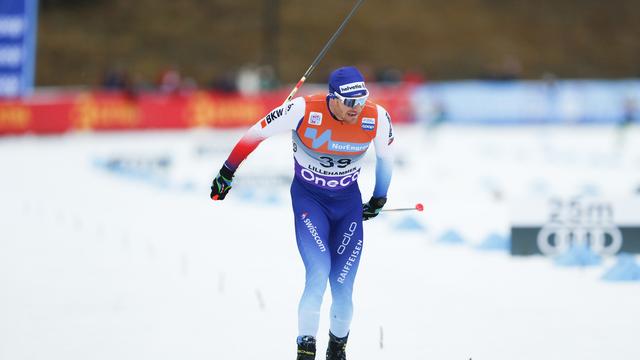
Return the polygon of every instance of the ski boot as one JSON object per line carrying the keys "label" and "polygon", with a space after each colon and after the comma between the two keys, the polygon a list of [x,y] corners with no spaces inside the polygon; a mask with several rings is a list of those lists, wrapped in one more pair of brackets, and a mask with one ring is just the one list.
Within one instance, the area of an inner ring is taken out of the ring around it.
{"label": "ski boot", "polygon": [[297,341],[297,360],[315,360],[316,346],[316,339],[312,336],[298,336]]}
{"label": "ski boot", "polygon": [[330,338],[326,354],[326,360],[346,360],[346,346],[348,335],[342,338],[335,337],[330,331],[329,333]]}

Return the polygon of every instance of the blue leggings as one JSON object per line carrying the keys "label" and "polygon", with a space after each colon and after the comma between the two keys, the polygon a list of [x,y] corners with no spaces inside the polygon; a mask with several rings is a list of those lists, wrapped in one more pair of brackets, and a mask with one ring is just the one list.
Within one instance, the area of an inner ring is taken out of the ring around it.
{"label": "blue leggings", "polygon": [[336,191],[318,189],[311,185],[305,184],[294,178],[291,188],[291,192],[296,235],[298,248],[306,269],[306,279],[304,291],[298,308],[298,324],[299,336],[317,336],[321,304],[328,280],[331,288],[332,302],[330,313],[330,330],[336,337],[345,337],[349,332],[353,310],[352,298],[353,286],[363,247],[362,210],[362,199],[357,183],[345,189]]}

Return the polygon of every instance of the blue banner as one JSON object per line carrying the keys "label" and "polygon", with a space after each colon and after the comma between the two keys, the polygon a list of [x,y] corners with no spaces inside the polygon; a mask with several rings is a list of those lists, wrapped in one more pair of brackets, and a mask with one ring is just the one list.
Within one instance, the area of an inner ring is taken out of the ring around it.
{"label": "blue banner", "polygon": [[0,98],[6,98],[26,96],[32,93],[34,85],[35,49],[37,26],[37,14],[38,0],[0,0]]}
{"label": "blue banner", "polygon": [[461,81],[434,83],[421,86],[414,94],[412,100],[417,120],[429,123],[445,121],[454,123],[477,124],[512,124],[516,123],[535,124],[558,123],[627,123],[640,121],[640,80],[557,80],[555,81],[509,81],[503,82],[481,81]]}

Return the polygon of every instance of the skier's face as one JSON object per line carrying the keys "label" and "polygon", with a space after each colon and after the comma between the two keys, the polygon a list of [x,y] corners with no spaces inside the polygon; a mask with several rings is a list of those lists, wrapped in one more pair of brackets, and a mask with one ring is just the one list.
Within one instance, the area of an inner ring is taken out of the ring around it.
{"label": "skier's face", "polygon": [[355,124],[357,121],[359,116],[363,109],[363,105],[357,104],[353,107],[348,106],[338,99],[333,98],[330,100],[331,112],[335,115],[337,119],[343,121],[348,124]]}

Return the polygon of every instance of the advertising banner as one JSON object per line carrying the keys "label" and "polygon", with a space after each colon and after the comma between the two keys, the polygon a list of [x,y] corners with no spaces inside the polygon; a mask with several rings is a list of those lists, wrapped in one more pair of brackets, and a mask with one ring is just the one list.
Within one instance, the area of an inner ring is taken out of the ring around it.
{"label": "advertising banner", "polygon": [[554,197],[547,200],[535,199],[523,199],[513,202],[511,212],[511,255],[532,255],[541,254],[549,256],[559,255],[576,245],[589,248],[598,255],[614,255],[621,252],[640,253],[640,198],[622,198],[618,199],[577,197],[571,198]]}
{"label": "advertising banner", "polygon": [[1,0],[0,5],[0,98],[14,98],[29,95],[33,91],[34,81],[35,55],[35,48],[37,25],[37,14],[38,0]]}
{"label": "advertising banner", "polygon": [[256,122],[272,108],[278,106],[282,100],[281,94],[247,97],[235,95],[219,95],[202,92],[196,92],[187,96],[177,95],[142,95],[133,97],[120,93],[83,93],[72,95],[64,95],[40,97],[36,96],[24,101],[16,100],[0,102],[0,135],[33,133],[38,134],[52,134],[70,131],[95,131],[161,129],[176,129],[196,127],[223,127],[248,126]]}
{"label": "advertising banner", "polygon": [[413,105],[417,121],[428,123],[445,121],[458,124],[602,124],[625,123],[640,121],[640,80],[565,80],[543,81],[461,81],[434,83],[421,86],[413,95]]}
{"label": "advertising banner", "polygon": [[[198,127],[218,128],[241,127],[248,127],[256,122],[274,108],[282,104],[287,95],[287,91],[278,91],[249,96],[199,91],[190,93],[167,95],[151,93],[134,96],[119,92],[86,92],[74,94],[55,94],[36,95],[23,99],[13,99],[0,101],[0,135],[35,134],[52,134],[70,131],[96,131],[162,129],[178,129]],[[407,90],[398,90],[380,89],[377,100],[392,114],[394,124],[412,121],[412,116],[407,104],[409,98]]]}

